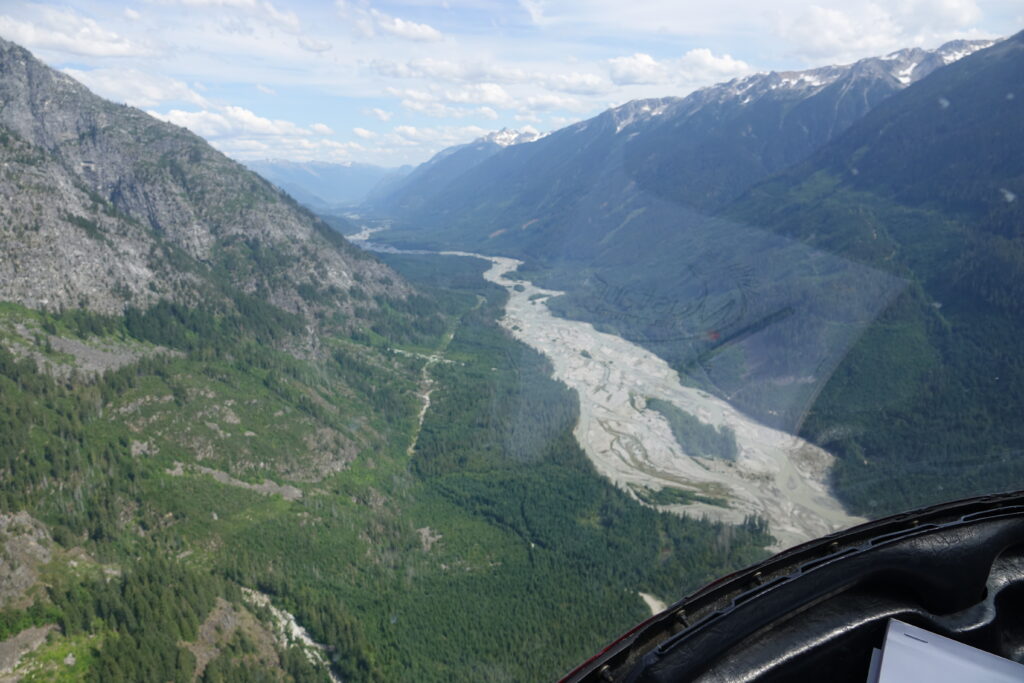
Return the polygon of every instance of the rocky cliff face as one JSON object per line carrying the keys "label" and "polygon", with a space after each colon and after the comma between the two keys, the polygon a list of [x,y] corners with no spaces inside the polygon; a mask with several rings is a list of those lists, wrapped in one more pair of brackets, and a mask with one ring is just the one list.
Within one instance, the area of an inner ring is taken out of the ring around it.
{"label": "rocky cliff face", "polygon": [[322,222],[263,179],[228,158],[185,129],[159,121],[139,110],[103,100],[69,77],[47,67],[21,47],[0,39],[0,207],[3,259],[0,264],[0,297],[36,307],[85,307],[113,314],[129,305],[144,306],[161,297],[187,301],[205,299],[225,283],[293,312],[311,312],[315,300],[345,307],[346,293],[355,286],[369,295],[405,296],[407,289],[393,272],[348,244]]}
{"label": "rocky cliff face", "polygon": [[195,283],[189,275],[171,272],[149,256],[154,243],[143,226],[117,214],[53,157],[5,130],[0,135],[0,299],[17,302],[36,309],[57,309],[83,306],[106,313],[118,312],[127,303],[145,307],[161,296],[174,297],[179,288]]}

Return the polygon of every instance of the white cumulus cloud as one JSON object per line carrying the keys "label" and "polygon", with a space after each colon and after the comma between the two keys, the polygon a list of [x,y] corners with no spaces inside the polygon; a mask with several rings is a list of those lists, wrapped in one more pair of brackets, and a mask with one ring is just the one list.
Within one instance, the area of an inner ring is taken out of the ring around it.
{"label": "white cumulus cloud", "polygon": [[452,118],[459,119],[476,116],[494,120],[500,117],[493,108],[485,106],[473,108],[459,107],[453,107],[437,102],[405,99],[400,103],[407,110],[419,113],[435,118]]}
{"label": "white cumulus cloud", "polygon": [[689,51],[679,58],[660,61],[645,53],[639,53],[629,56],[608,59],[609,78],[617,85],[647,85],[651,84],[672,85],[689,89],[730,79],[751,72],[751,66],[728,55],[715,56],[708,48],[697,48]]}
{"label": "white cumulus cloud", "polygon": [[366,114],[367,113],[380,121],[386,122],[392,118],[394,112],[392,112],[378,108],[373,108],[366,110]]}
{"label": "white cumulus cloud", "polygon": [[186,128],[201,136],[212,138],[246,135],[251,136],[308,136],[312,132],[286,120],[275,120],[262,117],[243,107],[229,105],[217,109],[192,112],[174,109],[164,114],[154,111],[147,112],[153,116]]}
{"label": "white cumulus cloud", "polygon": [[178,0],[178,4],[187,6],[204,7],[241,7],[243,8],[256,6],[256,0]]}
{"label": "white cumulus cloud", "polygon": [[93,19],[81,16],[72,10],[37,6],[38,11],[32,21],[21,20],[7,15],[0,15],[0,35],[31,49],[54,50],[82,56],[101,57],[125,57],[150,55],[154,50],[104,28]]}
{"label": "white cumulus cloud", "polygon": [[443,39],[441,32],[429,25],[405,20],[385,14],[376,10],[369,10],[377,28],[381,31],[407,40],[427,42],[438,41]]}
{"label": "white cumulus cloud", "polygon": [[481,104],[501,107],[512,104],[512,98],[509,94],[501,85],[493,83],[479,83],[464,86],[460,88],[444,90],[444,98],[449,102],[458,103]]}
{"label": "white cumulus cloud", "polygon": [[333,47],[332,43],[307,36],[300,36],[298,39],[298,43],[301,48],[309,52],[318,53],[329,51]]}
{"label": "white cumulus cloud", "polygon": [[136,69],[103,68],[88,70],[67,68],[62,71],[82,83],[91,90],[106,98],[138,107],[153,107],[165,102],[186,102],[202,107],[210,106],[205,98],[183,82],[163,76],[148,74]]}
{"label": "white cumulus cloud", "polygon": [[682,71],[685,78],[692,80],[727,80],[750,72],[751,68],[747,63],[733,58],[729,55],[716,56],[707,48],[697,48],[687,52],[676,62],[676,66]]}
{"label": "white cumulus cloud", "polygon": [[976,0],[904,0],[891,3],[853,3],[846,5],[825,1],[802,8],[799,12],[777,14],[776,22],[779,35],[789,43],[795,53],[810,61],[846,62],[870,55],[883,54],[897,49],[915,46],[932,47],[948,40],[973,34],[972,27],[983,16]]}
{"label": "white cumulus cloud", "polygon": [[265,1],[259,4],[267,18],[289,32],[294,33],[301,31],[301,23],[297,15],[292,11],[281,11],[268,1]]}
{"label": "white cumulus cloud", "polygon": [[313,139],[298,137],[264,138],[235,137],[215,140],[210,143],[220,151],[239,160],[249,160],[271,158],[284,158],[299,161],[319,160],[324,161],[347,161],[353,159],[353,153],[362,153],[366,149],[356,142],[343,143],[327,139]]}
{"label": "white cumulus cloud", "polygon": [[614,58],[608,60],[610,77],[613,82],[618,85],[660,83],[667,79],[667,70],[664,65],[658,62],[649,54],[641,53],[635,53],[634,55]]}
{"label": "white cumulus cloud", "polygon": [[606,79],[596,74],[572,72],[570,73],[557,73],[540,76],[539,80],[547,89],[558,91],[584,95],[595,95],[607,92],[609,88],[609,84]]}
{"label": "white cumulus cloud", "polygon": [[434,42],[443,40],[444,36],[439,30],[427,24],[403,19],[372,8],[366,0],[359,2],[351,3],[344,0],[336,0],[335,4],[341,16],[352,20],[358,31],[365,37],[373,37],[383,33],[406,40],[418,42]]}
{"label": "white cumulus cloud", "polygon": [[393,134],[400,140],[394,140],[400,144],[402,139],[408,143],[423,144],[440,148],[469,142],[485,135],[490,131],[477,126],[453,126],[431,127],[419,127],[407,125],[402,125],[394,127]]}
{"label": "white cumulus cloud", "polygon": [[[493,107],[509,107],[515,104],[513,97],[501,86],[492,83],[468,84],[457,88],[442,89],[434,86],[427,90],[412,88],[402,88],[388,87],[384,90],[393,96],[400,97],[402,106],[407,109],[435,117],[447,117],[462,118],[468,116],[478,115],[493,119],[498,116]],[[447,106],[452,104],[461,105],[484,105],[474,108]]]}
{"label": "white cumulus cloud", "polygon": [[519,4],[528,15],[531,22],[536,25],[541,25],[546,22],[546,18],[544,14],[544,4],[543,0],[519,0]]}
{"label": "white cumulus cloud", "polygon": [[294,11],[286,10],[280,10],[268,0],[165,0],[163,1],[193,7],[227,8],[241,10],[247,10],[246,14],[252,17],[262,19],[281,28],[290,33],[298,33],[301,29],[301,22]]}
{"label": "white cumulus cloud", "polygon": [[382,76],[390,78],[413,79],[427,78],[438,81],[447,81],[455,83],[473,82],[521,83],[530,79],[531,74],[520,68],[483,62],[478,60],[470,62],[456,61],[426,57],[412,59],[402,62],[390,60],[372,60],[369,66],[371,70]]}
{"label": "white cumulus cloud", "polygon": [[230,106],[212,107],[198,111],[171,110],[165,113],[149,110],[154,117],[184,127],[205,138],[219,150],[238,159],[248,159],[272,157],[300,160],[343,160],[352,158],[352,153],[366,150],[356,142],[344,142],[331,138],[335,133],[328,125],[319,122],[303,127],[290,121],[263,117],[243,107]]}
{"label": "white cumulus cloud", "polygon": [[558,94],[550,93],[541,94],[527,97],[522,103],[522,110],[531,111],[542,111],[559,110],[582,111],[589,107],[576,98]]}

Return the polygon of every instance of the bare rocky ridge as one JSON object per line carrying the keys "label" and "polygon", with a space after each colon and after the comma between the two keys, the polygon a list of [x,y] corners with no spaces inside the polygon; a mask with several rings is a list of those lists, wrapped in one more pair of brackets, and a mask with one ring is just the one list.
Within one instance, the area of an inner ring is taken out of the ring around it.
{"label": "bare rocky ridge", "polygon": [[[315,642],[304,628],[298,624],[294,616],[290,613],[275,607],[267,595],[251,589],[243,588],[242,592],[245,599],[252,605],[269,609],[273,617],[275,630],[280,647],[285,648],[291,645],[298,645],[304,650],[307,660],[314,665],[327,666],[326,647],[322,644]],[[328,670],[328,674],[332,683],[340,683],[340,679],[332,671]]]}
{"label": "bare rocky ridge", "polygon": [[144,307],[193,279],[188,273],[175,273],[159,261],[148,258],[153,242],[143,227],[98,209],[86,187],[54,158],[10,133],[0,131],[0,299],[14,301],[35,309],[75,308],[83,303],[93,310],[108,313],[119,312],[127,301]]}
{"label": "bare rocky ridge", "polygon": [[214,607],[199,628],[194,642],[182,643],[195,656],[196,664],[193,680],[199,680],[210,662],[219,656],[240,631],[254,647],[254,653],[244,656],[251,661],[276,672],[280,672],[280,679],[284,679],[280,658],[277,652],[275,636],[254,616],[246,609],[232,605],[222,598],[218,598]]}
{"label": "bare rocky ridge", "polygon": [[211,273],[230,272],[231,285],[293,312],[308,312],[315,306],[297,292],[302,285],[315,292],[344,293],[356,285],[368,295],[404,296],[408,290],[399,277],[381,263],[359,252],[281,191],[217,151],[191,132],[158,120],[137,109],[103,100],[69,77],[47,67],[20,46],[0,41],[0,297],[34,307],[84,307],[108,313],[120,312],[126,305],[145,306],[158,298],[192,301],[209,297]]}
{"label": "bare rocky ridge", "polygon": [[[252,484],[237,479],[221,471],[198,465],[191,465],[189,469],[212,477],[217,481],[223,484],[247,489],[265,495],[281,495],[285,500],[294,501],[302,498],[302,491],[295,486],[287,485],[280,485],[266,478],[262,484]],[[183,463],[176,462],[174,468],[166,471],[173,476],[182,476],[185,472]]]}
{"label": "bare rocky ridge", "polygon": [[25,655],[38,649],[46,640],[50,632],[55,629],[55,624],[38,627],[31,627],[0,643],[0,683],[13,683],[20,680],[22,676],[18,674],[12,674],[17,668],[22,659]]}
{"label": "bare rocky ridge", "polygon": [[25,512],[0,515],[0,602],[0,608],[24,608],[31,604],[31,598],[26,594],[38,579],[38,568],[51,559],[50,536],[45,526]]}

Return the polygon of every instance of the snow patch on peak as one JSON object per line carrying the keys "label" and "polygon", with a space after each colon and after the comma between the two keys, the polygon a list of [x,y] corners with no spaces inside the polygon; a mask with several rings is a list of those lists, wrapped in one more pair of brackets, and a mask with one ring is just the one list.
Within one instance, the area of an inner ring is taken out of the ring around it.
{"label": "snow patch on peak", "polygon": [[819,87],[825,82],[821,79],[813,74],[800,72],[793,73],[789,72],[786,76],[781,77],[777,85],[779,87],[793,88],[814,87]]}
{"label": "snow patch on peak", "polygon": [[543,136],[534,128],[528,126],[520,130],[512,130],[505,128],[491,133],[478,139],[478,142],[489,142],[504,147],[535,141]]}
{"label": "snow patch on peak", "polygon": [[798,81],[810,87],[819,87],[825,84],[825,80],[813,73],[804,73]]}
{"label": "snow patch on peak", "polygon": [[971,54],[982,48],[974,47],[966,49],[940,54],[945,64],[950,64]]}
{"label": "snow patch on peak", "polygon": [[908,86],[926,76],[940,66],[949,64],[982,49],[989,47],[998,41],[986,40],[955,40],[935,49],[908,48],[894,52],[879,58],[862,60],[863,63],[880,63],[883,70],[903,86]]}
{"label": "snow patch on peak", "polygon": [[895,77],[902,85],[909,85],[912,81],[912,74],[919,64],[914,62],[904,68],[895,72]]}
{"label": "snow patch on peak", "polygon": [[829,66],[804,71],[764,72],[758,73],[708,88],[702,91],[706,100],[718,101],[735,100],[744,105],[770,92],[782,90],[809,96],[816,90],[831,84],[844,73],[843,69]]}
{"label": "snow patch on peak", "polygon": [[648,120],[663,114],[674,100],[673,98],[664,98],[660,99],[654,99],[633,101],[611,110],[612,117],[616,125],[616,134],[639,121]]}
{"label": "snow patch on peak", "polygon": [[949,64],[980,50],[987,48],[1001,41],[1001,38],[994,40],[955,40],[947,43],[938,48],[935,52],[942,60],[944,64]]}

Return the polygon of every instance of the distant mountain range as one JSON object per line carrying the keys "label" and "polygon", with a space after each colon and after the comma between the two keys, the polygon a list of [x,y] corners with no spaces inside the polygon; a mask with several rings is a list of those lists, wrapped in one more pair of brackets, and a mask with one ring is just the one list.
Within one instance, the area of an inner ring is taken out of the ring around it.
{"label": "distant mountain range", "polygon": [[409,238],[424,237],[504,253],[550,254],[552,249],[569,258],[585,255],[601,238],[586,206],[628,203],[630,195],[641,192],[704,212],[719,209],[758,181],[804,158],[887,98],[944,65],[990,45],[992,41],[953,41],[935,50],[909,49],[843,66],[831,66],[804,71],[762,73],[700,90],[686,97],[634,101],[531,142],[503,148],[481,142],[444,151],[415,170],[386,197],[376,196],[371,205],[415,229]]}
{"label": "distant mountain range", "polygon": [[534,130],[520,131],[504,129],[491,133],[469,143],[447,148],[395,181],[377,188],[367,196],[366,206],[416,215],[434,197],[463,174],[499,152],[512,146],[535,141],[540,137]]}
{"label": "distant mountain range", "polygon": [[309,208],[326,215],[334,214],[362,203],[373,205],[386,198],[389,203],[399,201],[413,206],[426,190],[420,186],[421,181],[432,188],[440,185],[505,147],[538,139],[540,135],[532,130],[518,131],[503,129],[484,136],[470,143],[445,149],[427,162],[417,167],[407,166],[389,168],[359,163],[298,162],[283,160],[258,160],[245,162],[246,166],[287,192],[295,199]]}
{"label": "distant mountain range", "polygon": [[334,211],[360,203],[378,186],[386,187],[398,181],[412,170],[411,166],[391,168],[359,163],[298,162],[283,160],[255,160],[245,162],[246,166],[287,192],[298,201],[310,208],[319,211]]}

